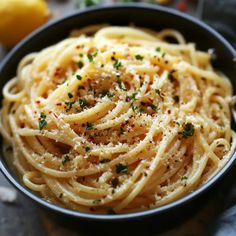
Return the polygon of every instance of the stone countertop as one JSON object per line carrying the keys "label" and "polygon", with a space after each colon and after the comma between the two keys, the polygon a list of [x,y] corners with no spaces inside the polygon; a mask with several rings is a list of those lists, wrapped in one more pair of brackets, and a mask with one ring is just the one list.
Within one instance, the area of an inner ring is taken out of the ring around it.
{"label": "stone countertop", "polygon": [[[95,226],[93,229],[87,230],[90,223],[81,221],[78,222],[72,226],[66,222],[58,221],[56,217],[43,210],[38,208],[37,205],[20,193],[18,193],[16,203],[8,204],[0,202],[0,236],[42,236],[46,235],[53,236],[96,235],[100,235],[99,227]],[[205,206],[193,217],[185,221],[171,229],[166,230],[160,234],[160,230],[152,230],[152,234],[148,234],[144,224],[144,230],[134,233],[137,235],[158,235],[169,236],[176,235],[174,236],[183,235],[203,235],[208,229],[209,224],[213,221],[217,213],[217,208],[218,198],[215,197],[212,201]],[[47,0],[53,12],[53,17],[57,18],[70,13],[75,10],[75,1],[71,0]],[[188,10],[191,15],[197,15],[196,7],[198,2],[192,0]],[[12,187],[0,172],[0,186]],[[0,62],[7,53],[6,49],[0,46]],[[104,235],[117,235],[111,232],[112,225],[107,231],[102,230]],[[178,1],[172,1],[171,7],[175,7]],[[82,1],[76,1],[83,5]]]}

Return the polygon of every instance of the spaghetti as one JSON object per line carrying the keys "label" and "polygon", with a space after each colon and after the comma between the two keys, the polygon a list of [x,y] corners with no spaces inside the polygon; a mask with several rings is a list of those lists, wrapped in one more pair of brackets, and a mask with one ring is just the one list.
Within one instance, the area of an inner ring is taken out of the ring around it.
{"label": "spaghetti", "polygon": [[[6,84],[3,90],[4,98],[1,113],[1,132],[7,145],[12,147],[12,161],[27,187],[43,196],[47,200],[71,209],[87,212],[119,213],[142,210],[167,204],[189,193],[204,183],[223,167],[231,156],[236,145],[235,133],[231,130],[230,111],[229,103],[232,96],[232,88],[228,79],[221,73],[214,70],[211,65],[211,56],[207,53],[196,50],[195,45],[191,43],[186,43],[184,37],[177,31],[168,29],[158,32],[130,27],[93,26],[72,33],[73,36],[39,52],[28,55],[20,62],[16,76]],[[170,44],[165,40],[171,37],[177,44]],[[88,36],[95,31],[94,35]]]}

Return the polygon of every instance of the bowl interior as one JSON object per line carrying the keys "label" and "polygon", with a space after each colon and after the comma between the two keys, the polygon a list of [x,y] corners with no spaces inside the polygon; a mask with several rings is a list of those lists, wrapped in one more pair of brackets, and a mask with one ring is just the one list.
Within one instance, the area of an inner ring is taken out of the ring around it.
{"label": "bowl interior", "polygon": [[[52,23],[35,32],[11,51],[0,66],[0,89],[2,90],[3,85],[11,78],[15,75],[17,65],[23,56],[31,52],[38,51],[67,37],[71,31],[88,25],[103,23],[107,23],[115,25],[128,25],[132,23],[138,26],[159,30],[166,28],[172,28],[180,31],[185,37],[187,41],[195,42],[198,49],[205,51],[212,47],[215,50],[216,58],[213,63],[216,68],[224,72],[231,80],[235,88],[236,86],[236,80],[233,79],[235,75],[236,67],[235,59],[236,55],[233,49],[223,38],[208,26],[192,18],[171,10],[161,7],[149,5],[129,4],[125,5],[111,6],[103,8],[93,8],[80,12],[74,14],[65,18]],[[48,203],[44,201],[19,184],[18,182],[8,167],[3,155],[1,158],[0,166],[7,177],[17,188],[26,193],[26,195],[45,206],[65,214],[84,218],[97,219],[112,219],[133,218],[152,214],[156,214],[178,206],[190,200],[206,189],[216,181],[232,165],[235,155],[232,158],[221,171],[206,184],[194,192],[175,202],[159,208],[150,210],[140,213],[132,213],[125,216],[101,216],[81,213],[63,209]]]}

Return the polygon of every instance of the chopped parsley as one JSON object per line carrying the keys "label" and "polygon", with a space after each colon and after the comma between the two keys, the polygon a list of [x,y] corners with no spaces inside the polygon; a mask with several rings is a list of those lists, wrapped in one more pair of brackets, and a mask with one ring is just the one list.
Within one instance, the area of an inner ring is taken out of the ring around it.
{"label": "chopped parsley", "polygon": [[39,130],[41,130],[47,125],[46,116],[43,112],[40,113],[39,126]]}
{"label": "chopped parsley", "polygon": [[120,134],[123,134],[125,130],[123,129],[125,128],[120,127]]}
{"label": "chopped parsley", "polygon": [[101,199],[95,199],[94,201],[93,199],[93,204],[97,204],[101,203]]}
{"label": "chopped parsley", "polygon": [[107,90],[103,90],[101,94],[101,98],[102,98],[106,96],[109,98],[113,97],[115,95],[111,93]]}
{"label": "chopped parsley", "polygon": [[137,100],[136,97],[138,93],[136,92],[135,92],[130,96],[128,97],[132,100]]}
{"label": "chopped parsley", "polygon": [[119,179],[116,177],[112,179],[111,183],[113,188],[116,188],[119,184]]}
{"label": "chopped parsley", "polygon": [[128,90],[124,87],[126,86],[122,86],[124,85],[120,78],[118,76],[117,81],[118,85],[121,90],[126,91]]}
{"label": "chopped parsley", "polygon": [[132,103],[131,106],[131,107],[134,113],[138,108],[138,106],[137,106]]}
{"label": "chopped parsley", "polygon": [[78,61],[77,64],[77,66],[81,69],[84,65],[82,61]]}
{"label": "chopped parsley", "polygon": [[165,57],[166,53],[164,51],[161,56],[163,59]]}
{"label": "chopped parsley", "polygon": [[88,146],[86,146],[85,149],[86,152],[88,152],[92,149]]}
{"label": "chopped parsley", "polygon": [[94,6],[98,4],[99,4],[99,0],[85,0],[85,6],[89,7],[90,6]]}
{"label": "chopped parsley", "polygon": [[107,158],[100,160],[101,165],[102,164],[110,162],[111,160]]}
{"label": "chopped parsley", "polygon": [[139,55],[135,55],[135,58],[138,60],[143,60],[144,57],[138,54]]}
{"label": "chopped parsley", "polygon": [[195,130],[193,124],[189,123],[188,123],[186,124],[185,124],[183,128],[182,135],[183,138],[187,138],[191,136],[193,136]]}
{"label": "chopped parsley", "polygon": [[59,198],[62,198],[63,197],[63,193],[60,193]]}
{"label": "chopped parsley", "polygon": [[108,215],[113,215],[117,213],[111,208],[109,208],[107,212]]}
{"label": "chopped parsley", "polygon": [[68,96],[69,98],[73,98],[73,96],[69,91]]}
{"label": "chopped parsley", "polygon": [[157,106],[153,104],[148,105],[152,108],[152,110],[156,111],[157,110]]}
{"label": "chopped parsley", "polygon": [[164,96],[163,95],[160,91],[159,89],[155,89],[155,91],[159,96],[162,100],[163,101],[164,100]]}
{"label": "chopped parsley", "polygon": [[66,101],[65,103],[68,107],[67,106],[66,112],[70,111],[72,107],[75,102],[76,101],[72,101],[70,102]]}
{"label": "chopped parsley", "polygon": [[177,80],[175,76],[171,73],[168,74],[168,79],[172,82],[176,81]]}
{"label": "chopped parsley", "polygon": [[87,122],[86,126],[86,130],[92,130],[93,128],[93,124],[88,122]]}
{"label": "chopped parsley", "polygon": [[83,57],[83,53],[80,53],[79,56],[82,57]]}
{"label": "chopped parsley", "polygon": [[158,52],[162,51],[161,50],[161,47],[157,47],[156,50]]}
{"label": "chopped parsley", "polygon": [[113,65],[114,68],[118,70],[119,70],[119,69],[122,65],[122,64],[119,60],[115,59],[115,61]]}
{"label": "chopped parsley", "polygon": [[84,86],[80,85],[78,88],[82,90],[86,89],[85,88]]}
{"label": "chopped parsley", "polygon": [[117,174],[121,173],[128,174],[128,166],[126,165],[124,165],[120,163],[116,165],[116,172]]}
{"label": "chopped parsley", "polygon": [[180,102],[179,101],[179,96],[177,95],[175,95],[174,98],[173,98],[176,103]]}
{"label": "chopped parsley", "polygon": [[189,178],[187,176],[183,176],[181,179],[181,181],[186,180]]}
{"label": "chopped parsley", "polygon": [[87,59],[88,57],[89,62],[93,62],[94,58],[97,56],[97,52],[96,52],[92,54],[87,54]]}
{"label": "chopped parsley", "polygon": [[78,102],[82,110],[87,104],[87,101],[84,99],[79,99],[79,101]]}
{"label": "chopped parsley", "polygon": [[70,161],[70,159],[69,155],[65,155],[63,160],[62,161],[63,166],[64,165],[69,161]]}
{"label": "chopped parsley", "polygon": [[76,75],[76,77],[79,81],[80,80],[83,78],[79,75]]}

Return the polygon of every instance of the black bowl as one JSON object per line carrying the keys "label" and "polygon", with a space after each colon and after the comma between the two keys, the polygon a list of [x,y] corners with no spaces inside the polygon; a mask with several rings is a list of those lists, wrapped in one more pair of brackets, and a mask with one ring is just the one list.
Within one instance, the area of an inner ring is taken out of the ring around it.
{"label": "black bowl", "polygon": [[[187,41],[195,42],[198,49],[205,51],[212,47],[215,51],[216,59],[214,62],[214,66],[225,73],[231,80],[235,88],[236,86],[236,80],[233,80],[236,68],[235,61],[236,53],[229,43],[215,31],[207,25],[191,17],[163,7],[145,4],[128,4],[124,5],[109,6],[101,8],[96,7],[81,11],[51,23],[33,33],[14,48],[8,55],[2,63],[0,67],[0,90],[6,82],[15,75],[17,65],[22,57],[31,52],[38,51],[67,37],[72,29],[80,28],[91,24],[108,23],[115,25],[126,25],[133,23],[138,26],[150,28],[157,30],[165,28],[173,28],[180,31],[186,37]],[[114,221],[136,219],[144,218],[148,216],[165,217],[182,214],[185,210],[191,211],[193,206],[197,207],[196,201],[200,201],[203,199],[198,197],[211,188],[231,167],[236,157],[235,153],[227,163],[213,178],[193,192],[174,202],[158,208],[133,213],[116,215],[107,215],[83,213],[78,211],[74,211],[63,208],[48,202],[41,198],[21,184],[14,173],[10,169],[2,153],[0,161],[0,167],[3,173],[10,182],[19,190],[27,196],[44,207],[57,213],[82,219]]]}

